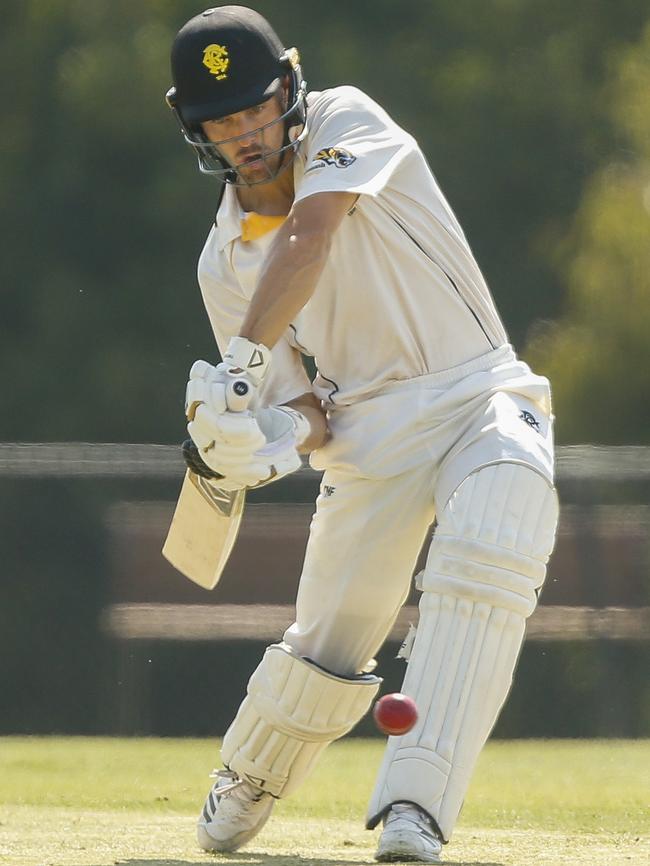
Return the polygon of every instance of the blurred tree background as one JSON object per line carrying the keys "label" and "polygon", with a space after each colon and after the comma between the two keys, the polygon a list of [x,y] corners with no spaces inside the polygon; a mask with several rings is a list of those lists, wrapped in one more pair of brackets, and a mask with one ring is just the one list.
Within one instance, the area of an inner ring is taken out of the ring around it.
{"label": "blurred tree background", "polygon": [[[553,381],[559,443],[650,443],[650,10],[646,0],[364,0],[324,3],[313,0],[257,0],[255,6],[273,22],[285,44],[299,46],[312,90],[352,82],[368,92],[417,137],[463,225],[519,353]],[[196,357],[217,358],[196,280],[196,261],[213,219],[218,188],[200,173],[163,99],[170,82],[169,48],[179,26],[204,7],[194,0],[3,0],[0,53],[3,124],[0,166],[1,287],[0,354],[11,397],[0,421],[1,442],[177,442],[184,438],[183,398],[187,371]],[[157,601],[161,546],[150,527],[111,529],[117,504],[172,505],[179,477],[41,474],[44,464],[21,464],[12,478],[16,449],[8,450],[0,492],[3,561],[0,606],[0,731],[209,733],[233,712],[262,647],[242,642],[183,643],[114,641],[99,627],[110,603],[126,599]],[[647,735],[650,723],[647,677],[649,643],[641,640],[577,642],[527,643],[521,673],[497,732],[509,736]],[[647,482],[609,485],[593,480],[560,485],[565,517],[564,553],[551,562],[551,604],[648,605]],[[396,689],[401,672],[386,646],[381,663]],[[267,488],[280,502],[294,493],[281,485]],[[200,597],[203,604],[222,604],[220,591]],[[138,693],[152,718],[138,717]]]}
{"label": "blurred tree background", "polygon": [[[366,90],[418,138],[467,233],[518,350],[554,381],[559,442],[649,442],[650,312],[650,11],[645,0],[487,0],[411,0],[321,4],[312,0],[259,0],[255,6],[275,24],[283,41],[299,46],[312,90],[349,82]],[[195,280],[195,262],[213,216],[216,190],[212,180],[200,176],[162,98],[169,83],[169,46],[177,29],[202,6],[184,0],[4,0],[0,48],[4,120],[0,168],[3,308],[0,324],[2,363],[20,403],[1,415],[0,440],[175,441],[183,436],[182,398],[187,368],[196,357],[214,358],[215,350]]]}

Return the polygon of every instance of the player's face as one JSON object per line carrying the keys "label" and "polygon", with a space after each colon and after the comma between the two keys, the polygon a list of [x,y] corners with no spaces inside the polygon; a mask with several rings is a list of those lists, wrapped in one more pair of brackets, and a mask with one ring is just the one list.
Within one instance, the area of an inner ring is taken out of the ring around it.
{"label": "player's face", "polygon": [[250,108],[222,118],[206,121],[201,124],[204,133],[210,142],[218,146],[220,152],[229,164],[236,168],[243,180],[249,183],[261,183],[265,178],[271,180],[279,166],[283,154],[273,153],[282,147],[284,136],[284,123],[274,123],[281,117],[283,110],[278,98],[272,97],[266,101]]}

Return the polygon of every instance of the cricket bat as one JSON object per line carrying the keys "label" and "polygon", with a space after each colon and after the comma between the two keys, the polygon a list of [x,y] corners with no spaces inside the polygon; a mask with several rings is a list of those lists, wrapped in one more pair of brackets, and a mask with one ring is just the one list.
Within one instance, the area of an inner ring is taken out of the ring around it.
{"label": "cricket bat", "polygon": [[246,491],[242,489],[231,492],[217,489],[201,477],[187,470],[169,530],[162,551],[163,556],[181,573],[205,589],[213,589],[218,583],[236,540],[243,513]]}
{"label": "cricket bat", "polygon": [[[218,583],[236,540],[244,509],[246,489],[228,491],[220,489],[200,475],[187,469],[170,527],[162,549],[163,556],[182,574],[205,589],[213,589]],[[250,385],[246,380],[235,377],[226,386],[225,394],[228,410],[232,412],[245,411],[251,402],[252,394]],[[189,439],[182,447],[187,461],[186,444],[195,450],[196,446]]]}

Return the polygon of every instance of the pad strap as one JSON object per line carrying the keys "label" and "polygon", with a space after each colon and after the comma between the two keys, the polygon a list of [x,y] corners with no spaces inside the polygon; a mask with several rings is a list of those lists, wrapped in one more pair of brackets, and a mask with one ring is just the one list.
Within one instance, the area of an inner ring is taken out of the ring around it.
{"label": "pad strap", "polygon": [[364,674],[349,678],[339,677],[296,655],[287,644],[277,644],[269,647],[249,682],[247,696],[224,738],[221,753],[224,764],[244,779],[277,797],[287,796],[306,778],[320,754],[329,743],[347,733],[367,711],[379,688],[381,680],[374,675]]}

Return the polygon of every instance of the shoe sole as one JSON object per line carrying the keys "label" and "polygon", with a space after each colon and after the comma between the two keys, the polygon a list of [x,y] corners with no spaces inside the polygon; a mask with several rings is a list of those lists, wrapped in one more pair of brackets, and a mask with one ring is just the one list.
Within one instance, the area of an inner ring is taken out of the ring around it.
{"label": "shoe sole", "polygon": [[414,849],[414,845],[406,838],[400,838],[401,834],[394,834],[393,838],[389,840],[385,840],[384,845],[380,845],[376,853],[375,858],[377,862],[387,863],[396,862],[411,862],[433,864],[442,864],[443,862],[438,853],[434,852],[428,853],[420,853]]}
{"label": "shoe sole", "polygon": [[438,856],[424,858],[410,852],[400,853],[396,851],[391,852],[377,853],[375,857],[375,861],[382,863],[413,862],[429,864],[442,864],[443,862]]}

